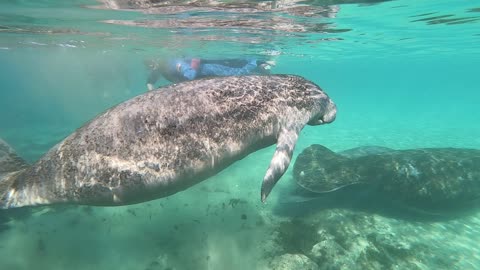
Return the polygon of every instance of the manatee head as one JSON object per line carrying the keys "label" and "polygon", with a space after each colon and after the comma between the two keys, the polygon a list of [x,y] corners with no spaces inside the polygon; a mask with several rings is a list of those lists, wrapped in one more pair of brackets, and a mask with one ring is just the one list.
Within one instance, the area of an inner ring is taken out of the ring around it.
{"label": "manatee head", "polygon": [[312,192],[319,193],[332,192],[347,186],[360,183],[361,182],[355,170],[351,165],[351,160],[348,158],[338,154],[321,145],[315,144],[308,147],[298,156],[294,166],[293,172],[295,181],[303,188]]}
{"label": "manatee head", "polygon": [[320,102],[318,108],[316,112],[307,124],[312,126],[330,123],[334,121],[336,117],[336,106],[331,99],[327,97],[327,101]]}
{"label": "manatee head", "polygon": [[297,100],[302,100],[302,104],[299,105],[308,111],[309,118],[307,124],[313,126],[334,122],[336,115],[337,110],[335,104],[323,90],[317,85],[313,83],[302,78],[304,80],[297,86],[301,91],[298,92],[303,96],[299,97],[297,96],[291,97]]}

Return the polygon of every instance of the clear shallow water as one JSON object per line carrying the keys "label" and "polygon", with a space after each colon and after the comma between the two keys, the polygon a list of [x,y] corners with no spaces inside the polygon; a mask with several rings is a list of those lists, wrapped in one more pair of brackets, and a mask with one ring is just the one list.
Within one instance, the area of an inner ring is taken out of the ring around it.
{"label": "clear shallow water", "polygon": [[[480,61],[479,5],[472,1],[399,1],[308,1],[246,2],[242,4],[199,2],[195,5],[184,2],[150,5],[139,0],[137,5],[110,1],[103,4],[91,1],[1,1],[0,11],[0,136],[17,150],[21,156],[33,162],[59,141],[97,114],[117,103],[144,92],[147,73],[142,61],[170,54],[199,55],[203,57],[271,57],[278,63],[272,72],[302,75],[320,85],[338,105],[338,118],[332,125],[305,128],[300,137],[294,156],[313,143],[320,143],[336,151],[368,144],[401,149],[423,147],[464,147],[480,149],[479,85],[478,68]],[[345,212],[334,207],[297,218],[276,214],[277,201],[292,182],[290,170],[282,179],[265,206],[259,202],[260,183],[273,152],[273,147],[252,154],[206,182],[169,198],[127,207],[109,208],[72,207],[35,210],[33,214],[20,211],[1,214],[3,220],[10,220],[0,234],[0,269],[166,269],[273,269],[271,262],[284,253],[303,253],[326,266],[329,258],[312,256],[311,247],[291,248],[297,242],[311,237],[294,229],[308,223],[315,230],[325,230],[328,234],[351,239],[343,242],[343,249],[359,257],[348,257],[352,262],[369,261],[380,269],[397,266],[410,269],[423,268],[474,269],[480,266],[475,239],[480,238],[478,214],[454,220],[417,223],[371,213]],[[361,238],[373,232],[366,229],[350,229],[373,223],[379,239],[402,239],[397,243],[377,245],[369,237]],[[385,256],[363,256],[373,250]],[[438,254],[454,254],[438,262]],[[357,215],[370,217],[369,222],[360,220]],[[333,232],[330,226],[344,223]],[[336,261],[348,258],[337,253]],[[399,261],[416,264],[399,265]],[[328,250],[335,250],[333,243]]]}

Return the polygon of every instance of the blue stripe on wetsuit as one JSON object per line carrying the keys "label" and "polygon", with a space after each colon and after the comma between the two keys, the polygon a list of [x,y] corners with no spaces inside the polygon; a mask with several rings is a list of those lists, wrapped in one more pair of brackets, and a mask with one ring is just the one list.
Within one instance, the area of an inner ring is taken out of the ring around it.
{"label": "blue stripe on wetsuit", "polygon": [[180,67],[180,72],[185,79],[192,80],[198,77],[219,76],[231,76],[246,75],[252,73],[257,67],[257,59],[249,60],[246,65],[240,68],[236,68],[218,64],[204,63],[206,64],[200,64],[200,67],[198,71],[192,68],[191,67],[189,62],[183,60],[179,60],[174,62],[175,68],[179,63]]}
{"label": "blue stripe on wetsuit", "polygon": [[225,76],[246,75],[251,73],[257,66],[257,61],[255,60],[251,60],[243,67],[239,68],[235,68],[227,66],[216,64],[202,64],[199,72],[201,77],[202,76]]}

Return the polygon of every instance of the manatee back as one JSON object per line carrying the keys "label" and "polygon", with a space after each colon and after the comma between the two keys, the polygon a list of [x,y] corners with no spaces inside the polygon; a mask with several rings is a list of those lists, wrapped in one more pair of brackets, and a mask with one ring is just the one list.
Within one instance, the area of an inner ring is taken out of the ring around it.
{"label": "manatee back", "polygon": [[349,149],[339,152],[337,153],[340,155],[350,158],[356,158],[371,155],[382,154],[392,152],[396,150],[386,147],[370,145],[366,145],[368,146],[362,146]]}
{"label": "manatee back", "polygon": [[359,168],[358,172],[377,184],[381,192],[387,193],[401,201],[411,204],[417,207],[428,208],[444,205],[453,205],[469,203],[480,198],[480,150],[452,148],[426,148],[420,149],[400,150],[380,155],[374,155],[362,157],[355,160],[355,165]]}

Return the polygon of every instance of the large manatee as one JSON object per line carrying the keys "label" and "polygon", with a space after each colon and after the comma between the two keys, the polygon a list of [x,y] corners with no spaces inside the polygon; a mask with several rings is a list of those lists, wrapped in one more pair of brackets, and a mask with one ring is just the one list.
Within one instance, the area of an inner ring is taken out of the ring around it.
{"label": "large manatee", "polygon": [[288,75],[248,76],[217,78],[193,81],[164,87],[133,98],[104,112],[80,128],[53,148],[32,166],[18,166],[17,170],[9,170],[0,181],[0,207],[4,208],[61,203],[96,205],[126,205],[168,196],[185,189],[217,173],[236,161],[253,152],[276,143],[276,150],[265,175],[261,190],[261,200],[265,201],[273,187],[287,169],[300,131],[306,124],[317,125],[331,122],[335,119],[336,107],[326,94],[315,84],[301,77]]}
{"label": "large manatee", "polygon": [[452,148],[426,148],[398,150],[374,146],[356,148],[336,153],[321,145],[311,145],[298,156],[294,165],[293,172],[297,184],[310,192],[317,193],[330,193],[348,187],[350,194],[354,194],[356,185],[358,191],[370,190],[370,197],[374,194],[393,202],[425,213],[436,214],[471,208],[480,203],[480,150],[474,149]]}

